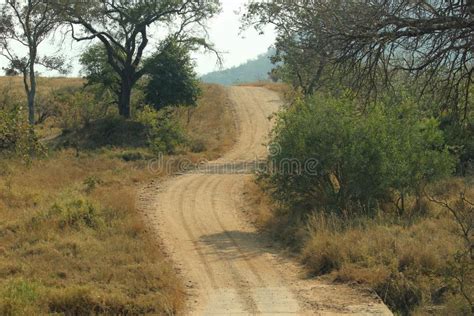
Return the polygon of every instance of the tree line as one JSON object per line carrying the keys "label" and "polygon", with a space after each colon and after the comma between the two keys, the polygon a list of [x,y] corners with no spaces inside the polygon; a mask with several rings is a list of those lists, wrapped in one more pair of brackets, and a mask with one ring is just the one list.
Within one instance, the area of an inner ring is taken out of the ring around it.
{"label": "tree line", "polygon": [[[37,89],[36,66],[39,65],[65,73],[68,69],[65,59],[60,56],[50,56],[41,53],[40,46],[49,36],[58,31],[78,42],[95,41],[101,44],[100,49],[104,52],[107,69],[110,70],[108,78],[101,78],[102,82],[108,79],[113,81],[115,100],[119,114],[128,119],[131,115],[130,101],[132,90],[140,78],[144,76],[149,68],[144,61],[145,51],[152,35],[151,28],[166,33],[166,38],[162,40],[160,47],[171,48],[173,44],[191,50],[203,48],[210,51],[216,52],[212,44],[207,40],[205,22],[220,11],[220,1],[166,0],[140,1],[108,0],[74,1],[62,0],[54,1],[32,0],[23,1],[7,0],[0,13],[0,55],[9,60],[7,74],[20,74],[23,78],[23,83],[28,102],[29,123],[33,125],[35,121],[35,98]],[[15,44],[26,48],[26,54],[18,54],[14,48]],[[177,52],[177,47],[173,48]]]}
{"label": "tree line", "polygon": [[318,0],[284,1],[252,1],[244,18],[247,26],[252,25],[261,30],[263,26],[270,24],[274,26],[278,35],[276,42],[277,53],[273,60],[284,62],[284,66],[277,68],[281,75],[306,94],[311,94],[323,86],[326,80],[343,75],[353,88],[363,89],[375,96],[378,90],[391,87],[398,74],[406,75],[408,79],[418,82],[420,96],[427,94],[436,95],[442,107],[455,112],[462,119],[466,119],[473,75],[473,55],[474,39],[472,35],[474,27],[474,0],[418,0],[334,1]]}

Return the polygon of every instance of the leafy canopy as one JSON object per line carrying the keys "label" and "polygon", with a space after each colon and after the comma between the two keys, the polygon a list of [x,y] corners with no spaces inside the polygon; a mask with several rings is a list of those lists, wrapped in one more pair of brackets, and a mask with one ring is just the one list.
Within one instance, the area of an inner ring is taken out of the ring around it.
{"label": "leafy canopy", "polygon": [[169,40],[162,45],[158,51],[145,61],[144,66],[149,77],[149,80],[145,89],[146,98],[146,102],[158,109],[168,106],[175,106],[182,105],[195,106],[198,98],[201,92],[198,79],[194,69],[194,65],[189,54],[189,50],[185,45],[181,45],[175,41]]}
{"label": "leafy canopy", "polygon": [[[358,105],[350,95],[336,97],[320,95],[307,101],[301,101],[288,111],[281,114],[273,134],[273,142],[279,144],[282,150],[270,158],[275,168],[269,176],[277,200],[286,205],[308,211],[317,209],[332,212],[370,212],[376,209],[379,203],[409,194],[418,194],[422,184],[451,174],[453,170],[454,160],[444,147],[444,139],[437,120],[422,118],[414,111],[410,100],[406,100],[397,107],[390,107],[380,103],[365,114],[357,110]],[[288,168],[290,161],[298,161],[301,168]],[[309,161],[314,161],[313,165],[305,165]],[[399,208],[403,212],[403,204]]]}

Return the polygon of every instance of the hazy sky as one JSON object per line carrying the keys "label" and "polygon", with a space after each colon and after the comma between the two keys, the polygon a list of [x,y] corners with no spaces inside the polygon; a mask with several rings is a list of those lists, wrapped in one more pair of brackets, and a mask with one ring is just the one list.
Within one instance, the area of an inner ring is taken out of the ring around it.
{"label": "hazy sky", "polygon": [[[249,59],[253,58],[260,54],[265,52],[270,46],[274,44],[275,35],[272,28],[268,27],[263,36],[251,28],[240,35],[240,18],[244,9],[244,5],[249,0],[221,0],[223,11],[220,15],[211,20],[209,24],[210,30],[210,39],[215,44],[219,51],[224,51],[224,67],[227,68],[238,65]],[[216,60],[214,56],[196,55],[198,73],[203,74],[217,69],[216,64]]]}
{"label": "hazy sky", "polygon": [[[222,12],[217,16],[208,22],[210,39],[218,51],[223,52],[224,68],[227,68],[238,65],[264,52],[274,43],[275,35],[271,27],[266,30],[264,35],[260,35],[252,28],[240,34],[240,20],[244,7],[248,0],[221,0],[222,6]],[[85,43],[67,42],[60,48],[61,54],[66,55],[73,66],[73,70],[70,76],[78,76],[80,69],[78,61],[81,51],[89,44]],[[199,75],[219,69],[215,55],[210,54],[196,53],[192,55],[196,62],[196,69]],[[52,54],[58,51],[58,46],[52,44],[52,41],[45,41],[40,47],[40,53]],[[0,56],[0,68],[6,66],[7,62],[4,58]],[[58,75],[53,72],[47,73],[40,68],[38,70],[44,75]],[[148,51],[152,50],[152,45],[149,43]]]}

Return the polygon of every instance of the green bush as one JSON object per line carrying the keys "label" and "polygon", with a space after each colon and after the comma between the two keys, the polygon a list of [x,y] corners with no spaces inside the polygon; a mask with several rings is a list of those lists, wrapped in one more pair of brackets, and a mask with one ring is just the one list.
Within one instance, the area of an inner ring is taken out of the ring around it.
{"label": "green bush", "polygon": [[45,217],[54,218],[59,228],[63,229],[70,228],[78,229],[82,227],[97,228],[101,226],[103,222],[99,213],[100,209],[95,205],[88,201],[81,199],[76,199],[74,200],[55,203],[50,209]]}
{"label": "green bush", "polygon": [[156,111],[150,107],[146,106],[137,116],[138,121],[146,127],[146,132],[149,146],[153,153],[158,154],[172,154],[176,152],[179,146],[187,144],[187,138],[184,132],[181,128],[178,121],[172,117],[171,112],[167,110]]}
{"label": "green bush", "polygon": [[89,125],[92,121],[106,117],[109,111],[111,100],[104,94],[102,94],[93,86],[86,89],[76,88],[65,88],[53,92],[54,100],[57,104],[56,107],[59,114],[57,115],[60,127],[67,131],[68,130],[77,130],[84,126]]}
{"label": "green bush", "polygon": [[440,125],[446,136],[446,141],[451,151],[455,153],[459,156],[459,163],[457,167],[457,174],[464,176],[471,172],[472,174],[472,164],[474,160],[474,116],[470,111],[470,115],[464,120],[460,120],[452,115],[445,115],[441,117],[441,123]]}
{"label": "green bush", "polygon": [[274,156],[270,156],[272,167],[267,175],[275,198],[284,205],[303,212],[315,209],[342,214],[371,213],[376,210],[381,202],[393,201],[402,214],[405,209],[405,199],[408,194],[421,195],[422,185],[426,182],[448,175],[453,171],[454,160],[444,147],[443,135],[435,119],[420,119],[414,109],[409,99],[393,108],[380,103],[369,110],[359,110],[357,102],[349,94],[337,98],[325,95],[320,95],[306,101],[297,102],[292,108],[279,116],[277,125],[273,132],[273,141],[278,149]]}
{"label": "green bush", "polygon": [[94,191],[97,187],[99,185],[103,183],[103,182],[99,177],[95,176],[88,176],[83,182],[85,189],[84,187],[84,191],[88,194],[89,194]]}
{"label": "green bush", "polygon": [[198,79],[194,69],[194,65],[190,56],[190,51],[188,47],[173,40],[167,40],[159,47],[157,52],[145,60],[144,64],[149,80],[144,88],[146,101],[156,109],[160,109],[169,106],[177,106],[182,105],[193,106],[197,106],[197,100],[201,92]]}
{"label": "green bush", "polygon": [[39,142],[33,129],[29,124],[25,113],[20,106],[4,107],[0,109],[0,153],[12,154],[22,158],[26,161],[30,160],[31,156],[44,154],[44,148]]}

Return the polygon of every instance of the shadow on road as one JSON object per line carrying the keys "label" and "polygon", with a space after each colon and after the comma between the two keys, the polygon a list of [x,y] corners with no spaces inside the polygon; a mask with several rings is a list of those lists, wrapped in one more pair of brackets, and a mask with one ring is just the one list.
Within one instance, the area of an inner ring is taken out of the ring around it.
{"label": "shadow on road", "polygon": [[202,236],[199,241],[207,245],[206,250],[225,258],[227,260],[248,260],[263,255],[267,253],[272,254],[277,254],[278,252],[266,238],[257,232],[225,231],[224,232]]}

